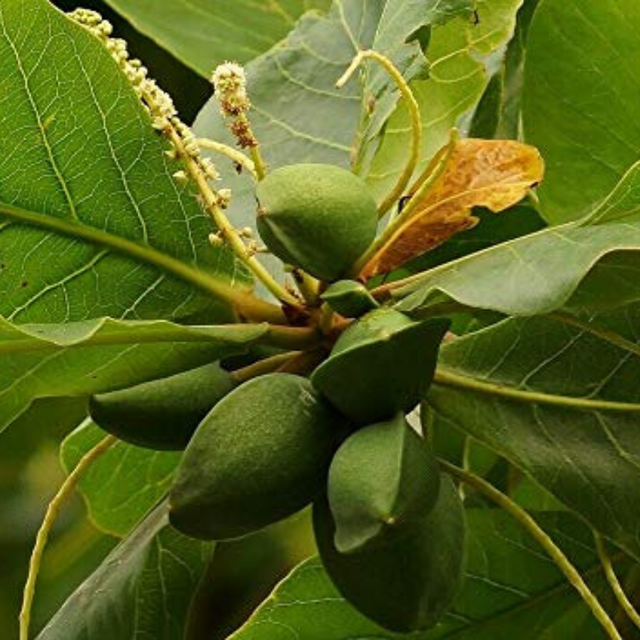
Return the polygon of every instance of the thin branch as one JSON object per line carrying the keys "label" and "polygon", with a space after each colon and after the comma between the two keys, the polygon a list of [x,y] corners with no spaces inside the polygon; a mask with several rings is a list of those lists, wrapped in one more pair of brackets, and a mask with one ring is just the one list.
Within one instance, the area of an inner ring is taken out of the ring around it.
{"label": "thin branch", "polygon": [[20,633],[20,640],[28,640],[31,614],[37,578],[41,564],[43,553],[51,531],[62,505],[74,490],[83,475],[93,462],[102,455],[118,441],[114,436],[107,436],[83,456],[74,469],[68,476],[49,504],[43,521],[36,538],[30,561],[28,576],[24,589],[22,607],[19,617]]}
{"label": "thin branch", "polygon": [[385,56],[373,50],[367,50],[358,52],[347,70],[336,83],[336,88],[342,88],[349,80],[359,66],[367,59],[373,60],[382,66],[395,82],[406,103],[410,117],[412,129],[410,154],[405,167],[396,184],[378,207],[378,212],[380,217],[384,216],[387,212],[403,195],[417,167],[422,149],[423,130],[421,113],[419,105],[411,88],[393,62]]}
{"label": "thin branch", "polygon": [[316,349],[318,350],[301,352],[284,364],[278,369],[278,372],[285,373],[290,373],[304,376],[308,376],[322,361],[326,356],[326,351],[323,349]]}
{"label": "thin branch", "polygon": [[603,538],[595,531],[594,536],[597,552],[607,580],[618,602],[629,618],[636,627],[640,630],[640,616],[626,594],[616,575]]}
{"label": "thin branch", "polygon": [[439,460],[440,466],[445,472],[470,485],[491,500],[517,520],[545,550],[570,583],[576,590],[611,640],[622,640],[621,635],[593,592],[589,588],[578,571],[563,552],[529,514],[516,503],[485,480],[454,465],[444,460]]}

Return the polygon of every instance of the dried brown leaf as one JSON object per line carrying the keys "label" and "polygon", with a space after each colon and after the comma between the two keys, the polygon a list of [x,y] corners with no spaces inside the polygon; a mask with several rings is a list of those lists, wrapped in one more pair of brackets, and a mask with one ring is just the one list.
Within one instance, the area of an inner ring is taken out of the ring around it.
{"label": "dried brown leaf", "polygon": [[359,274],[361,278],[368,279],[379,274],[387,273],[408,261],[440,245],[456,234],[477,225],[478,219],[472,215],[472,207],[483,206],[494,212],[500,212],[519,202],[531,188],[542,180],[544,172],[544,163],[537,148],[516,141],[503,140],[464,139],[454,143],[444,168],[408,219],[399,218],[399,224],[387,240],[366,263]]}

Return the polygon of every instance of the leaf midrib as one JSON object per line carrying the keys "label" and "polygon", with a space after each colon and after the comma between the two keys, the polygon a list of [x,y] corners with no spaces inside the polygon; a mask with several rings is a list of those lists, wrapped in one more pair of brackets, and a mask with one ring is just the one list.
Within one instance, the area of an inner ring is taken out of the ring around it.
{"label": "leaf midrib", "polygon": [[585,411],[640,412],[640,403],[636,403],[601,400],[552,394],[538,391],[526,390],[471,376],[462,374],[442,366],[437,369],[434,378],[434,384],[440,386],[451,387],[513,401],[529,404],[538,404],[556,406],[568,409]]}
{"label": "leaf midrib", "polygon": [[[108,346],[178,342],[183,343],[200,342],[204,343],[217,342],[226,339],[222,336],[213,335],[209,336],[203,333],[196,333],[198,327],[192,327],[195,331],[191,333],[184,332],[177,335],[175,328],[158,328],[153,330],[133,328],[127,331],[121,331],[111,334],[98,334],[90,335],[81,341],[65,344],[35,337],[15,340],[0,341],[0,356],[88,348],[100,346]],[[247,330],[256,329],[256,337],[248,342],[254,342],[260,339],[261,335],[268,336],[267,325],[236,324],[237,325],[224,325],[225,332],[232,333],[237,332],[242,336]],[[200,327],[204,329],[211,329],[211,327]],[[258,333],[262,328],[262,334]]]}
{"label": "leaf midrib", "polygon": [[0,202],[0,214],[20,223],[42,228],[99,246],[106,247],[122,255],[153,266],[168,274],[193,285],[203,291],[225,300],[236,298],[242,294],[226,281],[158,250],[148,245],[144,245],[93,227],[77,222],[43,214]]}

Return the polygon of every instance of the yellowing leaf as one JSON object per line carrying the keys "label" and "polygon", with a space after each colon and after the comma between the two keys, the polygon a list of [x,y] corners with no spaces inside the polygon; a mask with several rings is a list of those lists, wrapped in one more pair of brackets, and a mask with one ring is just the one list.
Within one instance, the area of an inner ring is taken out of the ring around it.
{"label": "yellowing leaf", "polygon": [[386,238],[360,271],[359,278],[366,279],[391,271],[409,260],[434,248],[458,233],[474,226],[479,220],[471,214],[473,206],[483,206],[494,212],[499,212],[519,202],[527,193],[529,189],[541,181],[544,173],[544,163],[536,148],[516,141],[502,140],[465,139],[452,143],[450,150],[443,149],[436,158],[434,166],[445,159],[445,166],[409,216],[400,215],[395,224],[389,228]]}

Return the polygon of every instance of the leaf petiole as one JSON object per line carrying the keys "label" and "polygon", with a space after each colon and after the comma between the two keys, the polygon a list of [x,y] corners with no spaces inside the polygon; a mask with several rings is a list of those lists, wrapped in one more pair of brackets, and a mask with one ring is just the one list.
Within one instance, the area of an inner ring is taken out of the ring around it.
{"label": "leaf petiole", "polygon": [[640,403],[613,401],[585,398],[527,390],[458,374],[453,371],[442,368],[437,368],[434,378],[434,384],[466,390],[471,392],[495,396],[506,400],[517,401],[528,404],[540,404],[584,411],[607,411],[627,413],[635,413],[640,412]]}

